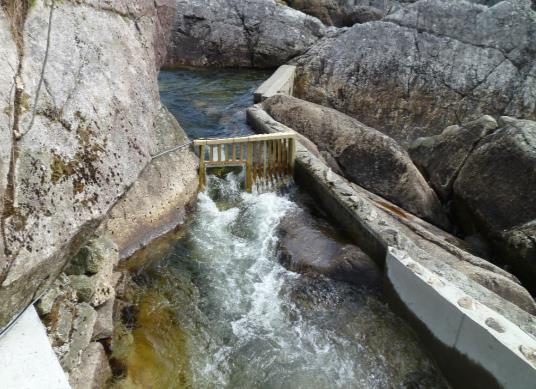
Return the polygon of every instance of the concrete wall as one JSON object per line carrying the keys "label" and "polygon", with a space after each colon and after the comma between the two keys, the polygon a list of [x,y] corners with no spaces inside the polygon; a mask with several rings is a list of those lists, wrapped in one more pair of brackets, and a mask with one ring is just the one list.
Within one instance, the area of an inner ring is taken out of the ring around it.
{"label": "concrete wall", "polygon": [[261,102],[274,95],[279,93],[293,95],[296,66],[286,65],[281,65],[273,75],[262,84],[254,93],[254,99],[255,103]]}
{"label": "concrete wall", "polygon": [[[506,318],[472,298],[449,282],[413,260],[404,252],[390,247],[386,259],[386,275],[394,291],[405,306],[430,332],[438,340],[447,348],[455,351],[489,373],[496,381],[498,385],[507,388],[533,388],[536,384],[536,340]],[[482,378],[471,384],[465,380],[466,386],[474,387],[486,378]],[[474,377],[483,377],[480,372]],[[491,387],[489,382],[485,387]]]}
{"label": "concrete wall", "polygon": [[17,321],[0,339],[0,387],[8,389],[70,389],[67,378],[50,344],[44,327],[33,306],[30,306]]}

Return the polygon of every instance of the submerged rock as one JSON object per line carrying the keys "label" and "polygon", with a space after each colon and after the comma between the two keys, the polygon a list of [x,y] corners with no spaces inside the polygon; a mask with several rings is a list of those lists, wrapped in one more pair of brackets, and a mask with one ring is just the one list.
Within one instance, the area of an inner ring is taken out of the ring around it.
{"label": "submerged rock", "polygon": [[326,222],[313,216],[307,211],[301,208],[297,208],[288,213],[279,223],[281,260],[285,267],[300,273],[318,273],[337,280],[344,281],[359,286],[379,289],[381,285],[381,272],[373,260],[369,257],[358,247],[341,238],[337,232]]}
{"label": "submerged rock", "polygon": [[336,161],[346,177],[365,188],[395,203],[410,212],[447,229],[448,222],[437,197],[410,158],[407,152],[398,145],[396,141],[376,130],[366,126],[354,119],[338,111],[284,95],[277,95],[266,100],[262,105],[273,118],[303,135],[314,142],[320,150],[329,153]]}
{"label": "submerged rock", "polygon": [[279,4],[273,0],[178,0],[177,5],[177,14],[174,22],[172,39],[165,65],[187,65],[204,66],[211,65],[222,66],[273,67],[283,64],[292,58],[303,53],[320,38],[325,35],[325,28],[319,20],[303,13]]}
{"label": "submerged rock", "polygon": [[418,137],[436,135],[450,124],[473,120],[485,115],[506,115],[535,120],[536,95],[532,92],[536,86],[534,59],[536,55],[536,15],[529,0],[505,0],[492,8],[463,1],[421,0],[402,8],[379,21],[360,24],[320,41],[313,48],[293,62],[298,65],[296,77],[295,95],[310,101],[335,108],[392,137],[406,147]]}

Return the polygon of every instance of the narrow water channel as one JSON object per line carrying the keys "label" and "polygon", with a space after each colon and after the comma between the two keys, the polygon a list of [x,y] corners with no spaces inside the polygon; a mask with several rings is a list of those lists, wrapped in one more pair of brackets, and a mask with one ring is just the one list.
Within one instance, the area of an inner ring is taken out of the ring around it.
{"label": "narrow water channel", "polygon": [[[240,190],[241,176],[233,173],[223,177],[210,176],[207,192],[199,194],[197,206],[186,230],[160,239],[125,263],[133,272],[136,285],[130,297],[137,307],[133,324],[118,326],[114,340],[114,357],[125,366],[124,376],[117,379],[115,387],[128,388],[447,388],[442,377],[409,328],[386,307],[378,291],[317,276],[297,274],[286,269],[279,262],[279,224],[283,218],[304,205],[298,198],[298,189],[291,185],[280,191],[248,194]],[[189,70],[180,70],[161,74],[162,99],[178,117],[191,136],[227,136],[237,128],[243,133],[248,131],[242,111],[251,104],[252,90],[267,76],[259,72],[213,72]],[[229,85],[233,85],[233,93],[228,92]],[[213,103],[219,111],[212,111]]]}

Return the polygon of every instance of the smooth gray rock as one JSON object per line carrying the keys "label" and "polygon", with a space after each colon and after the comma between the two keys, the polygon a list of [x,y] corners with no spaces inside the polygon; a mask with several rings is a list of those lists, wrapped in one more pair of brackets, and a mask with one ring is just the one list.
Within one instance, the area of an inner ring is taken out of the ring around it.
{"label": "smooth gray rock", "polygon": [[536,61],[536,17],[529,0],[505,0],[492,8],[463,1],[421,0],[404,7],[379,21],[360,24],[322,40],[306,53],[292,62],[297,65],[295,96],[335,108],[392,137],[406,147],[418,137],[436,135],[449,125],[476,119],[484,115],[507,115],[529,119],[536,119]]}
{"label": "smooth gray rock", "polygon": [[456,125],[447,127],[441,134],[430,137],[419,138],[410,146],[408,150],[412,160],[423,173],[443,201],[450,201],[452,193],[452,186],[460,170],[470,154],[482,138],[488,135],[498,127],[497,122],[490,116],[483,116],[482,118],[462,125]]}
{"label": "smooth gray rock", "polygon": [[[1,187],[6,205],[1,221],[2,249],[0,260],[0,326],[49,286],[68,259],[72,257],[89,237],[107,212],[136,179],[149,160],[155,143],[154,121],[160,107],[157,82],[157,62],[154,45],[158,15],[155,6],[164,2],[148,0],[102,2],[97,0],[81,2],[56,2],[51,25],[50,46],[46,46],[51,8],[48,1],[38,0],[33,3],[24,26],[23,62],[19,76],[20,93],[13,111],[18,113],[14,126],[6,126],[4,106],[10,101],[9,93],[17,66],[12,40],[9,36],[4,15],[0,12],[0,37],[3,45],[0,51],[0,129]],[[12,174],[7,174],[10,165]]]}
{"label": "smooth gray rock", "polygon": [[284,95],[276,95],[266,100],[263,105],[267,112],[276,120],[295,130],[314,142],[320,150],[329,153],[337,162],[346,177],[352,181],[400,206],[410,212],[440,226],[447,227],[448,222],[437,197],[408,155],[393,139],[340,112],[292,97]]}
{"label": "smooth gray rock", "polygon": [[112,372],[103,345],[97,342],[91,342],[81,355],[81,361],[79,367],[72,372],[69,377],[69,382],[73,389],[101,389],[109,386],[112,376]]}
{"label": "smooth gray rock", "polygon": [[274,67],[283,64],[292,58],[303,53],[320,38],[325,35],[325,27],[319,20],[271,0],[177,0],[177,15],[174,23],[172,39],[166,62],[167,66],[182,65],[207,66]]}
{"label": "smooth gray rock", "polygon": [[467,158],[454,184],[454,203],[458,218],[467,231],[482,231],[500,251],[506,261],[512,263],[514,270],[530,282],[533,286],[536,285],[536,236],[534,226],[536,218],[536,203],[533,198],[536,191],[536,122],[503,117],[499,121],[499,129],[482,140]]}

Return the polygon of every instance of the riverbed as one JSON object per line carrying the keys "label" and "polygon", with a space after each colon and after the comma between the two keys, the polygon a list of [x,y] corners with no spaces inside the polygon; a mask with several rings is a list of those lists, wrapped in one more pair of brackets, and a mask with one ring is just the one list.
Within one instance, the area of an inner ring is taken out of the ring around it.
{"label": "riverbed", "polygon": [[[300,274],[287,270],[280,262],[278,223],[299,207],[321,219],[321,213],[311,209],[301,200],[305,195],[291,183],[272,191],[245,193],[240,188],[242,180],[240,173],[209,177],[208,191],[199,194],[197,204],[186,227],[157,240],[121,265],[132,272],[134,283],[130,298],[136,308],[131,321],[117,326],[114,341],[114,360],[124,368],[114,385],[124,388],[447,388],[442,376],[410,328],[383,303],[381,290],[334,280],[310,273]],[[267,76],[266,72],[180,69],[172,72],[162,72],[160,78],[162,99],[192,138],[246,135],[251,132],[245,121],[245,108],[252,104],[252,92]],[[333,238],[344,242],[349,238],[338,232]]]}

